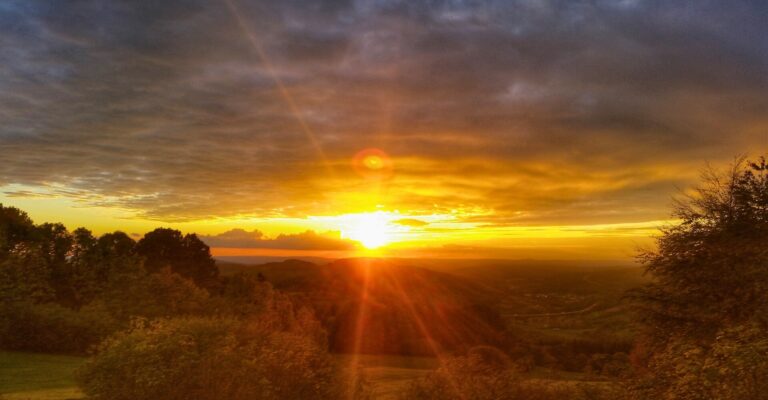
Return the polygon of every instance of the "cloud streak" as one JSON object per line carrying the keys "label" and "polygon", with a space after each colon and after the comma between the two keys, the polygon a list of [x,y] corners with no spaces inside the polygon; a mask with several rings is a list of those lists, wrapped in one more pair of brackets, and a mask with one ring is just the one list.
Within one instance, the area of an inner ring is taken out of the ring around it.
{"label": "cloud streak", "polygon": [[233,229],[217,235],[201,236],[202,240],[211,247],[265,249],[308,250],[352,250],[357,247],[355,242],[349,240],[341,239],[339,235],[326,234],[322,235],[312,231],[294,234],[280,234],[273,238],[268,238],[259,230],[248,231],[241,229]]}

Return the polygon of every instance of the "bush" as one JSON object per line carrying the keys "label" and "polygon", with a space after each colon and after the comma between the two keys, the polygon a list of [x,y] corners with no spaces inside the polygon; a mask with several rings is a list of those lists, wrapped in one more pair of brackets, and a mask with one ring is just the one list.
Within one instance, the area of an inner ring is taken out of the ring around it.
{"label": "bush", "polygon": [[135,321],[131,328],[108,339],[100,345],[97,354],[78,372],[78,378],[85,393],[94,400],[172,400],[193,399],[204,400],[225,399],[229,400],[250,399],[339,399],[347,396],[344,375],[328,353],[311,339],[298,333],[252,329],[234,318],[188,318],[157,320],[153,322]]}
{"label": "bush", "polygon": [[54,303],[38,304],[33,304],[29,302],[5,302],[0,308],[0,348],[11,350],[46,352],[83,353],[116,330],[117,324],[106,311],[98,307],[85,307],[78,311],[67,308]]}
{"label": "bush", "polygon": [[446,358],[438,370],[410,384],[401,396],[402,400],[444,400],[461,399],[484,400],[558,400],[562,399],[579,400],[613,400],[622,398],[620,388],[608,385],[599,386],[582,384],[552,383],[522,379],[517,366],[501,351],[488,347],[473,348],[466,356]]}
{"label": "bush", "polygon": [[763,328],[757,325],[742,325],[718,331],[713,343],[693,342],[684,338],[671,338],[663,351],[653,355],[647,364],[654,374],[645,374],[633,382],[633,391],[636,399],[657,398],[663,399],[674,398],[697,400],[715,399],[730,400],[738,400],[742,399],[759,400],[768,399],[768,339]]}
{"label": "bush", "polygon": [[108,287],[102,297],[111,314],[120,320],[126,322],[133,317],[144,317],[149,318],[179,316],[205,313],[209,299],[209,295],[207,291],[195,285],[192,281],[172,272],[168,267],[156,273],[147,273],[139,269],[115,275],[108,284]]}
{"label": "bush", "polygon": [[152,275],[138,269],[120,274],[97,299],[77,309],[49,301],[43,302],[33,296],[11,296],[0,300],[0,348],[12,350],[41,351],[63,353],[84,353],[91,347],[113,333],[128,326],[132,317],[145,317],[149,318],[201,314],[207,312],[208,293],[188,280],[166,269]]}

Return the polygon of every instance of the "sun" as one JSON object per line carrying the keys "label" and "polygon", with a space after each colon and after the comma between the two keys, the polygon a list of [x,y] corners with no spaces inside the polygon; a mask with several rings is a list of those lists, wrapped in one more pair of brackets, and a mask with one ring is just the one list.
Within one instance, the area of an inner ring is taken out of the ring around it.
{"label": "sun", "polygon": [[390,227],[388,221],[388,216],[384,213],[377,212],[375,213],[367,213],[348,215],[348,221],[345,223],[341,233],[342,237],[350,239],[358,242],[368,249],[376,249],[381,247],[390,243],[392,239],[390,232]]}

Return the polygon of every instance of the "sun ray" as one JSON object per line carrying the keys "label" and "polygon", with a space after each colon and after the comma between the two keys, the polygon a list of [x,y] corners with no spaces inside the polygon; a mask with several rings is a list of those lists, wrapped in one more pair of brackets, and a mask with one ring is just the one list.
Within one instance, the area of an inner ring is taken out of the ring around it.
{"label": "sun ray", "polygon": [[349,399],[354,400],[355,390],[359,382],[360,360],[360,355],[362,347],[362,340],[365,333],[367,313],[369,298],[370,271],[371,265],[370,260],[361,260],[363,269],[363,277],[358,313],[356,317],[353,341],[353,352],[351,362],[349,366],[349,374],[350,378],[348,388]]}
{"label": "sun ray", "polygon": [[234,0],[222,0],[230,13],[254,50],[259,59],[277,88],[281,96],[306,137],[313,147],[329,175],[334,176],[333,168],[326,155],[314,131],[306,121],[297,104],[270,61],[258,38],[243,17],[241,12]]}
{"label": "sun ray", "polygon": [[[400,301],[405,305],[408,312],[420,331],[427,341],[428,346],[430,347],[441,366],[445,364],[445,356],[433,336],[427,325],[419,315],[413,306],[411,298],[402,287],[396,274],[389,274],[390,280]],[[460,390],[456,380],[458,379],[450,375],[450,371],[446,371],[449,376],[449,384],[453,392],[462,400],[466,399],[466,395]]]}

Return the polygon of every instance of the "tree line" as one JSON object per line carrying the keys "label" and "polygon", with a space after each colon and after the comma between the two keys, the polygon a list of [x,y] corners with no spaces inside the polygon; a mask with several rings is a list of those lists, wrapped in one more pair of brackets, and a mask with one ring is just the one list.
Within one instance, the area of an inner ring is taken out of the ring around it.
{"label": "tree line", "polygon": [[327,334],[310,309],[300,306],[259,278],[245,274],[221,277],[208,247],[195,235],[164,228],[155,229],[136,242],[123,232],[108,233],[96,238],[88,229],[80,228],[70,232],[61,224],[36,224],[20,209],[0,205],[0,349],[92,355],[85,366],[78,371],[78,380],[83,391],[92,399],[307,399],[367,398],[368,388],[362,378],[351,388],[347,383],[347,373],[328,353]]}

